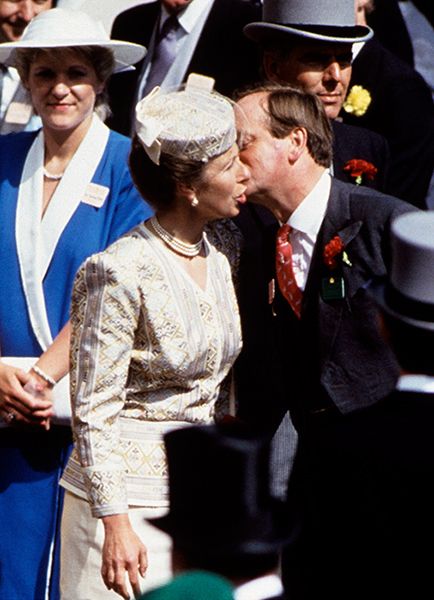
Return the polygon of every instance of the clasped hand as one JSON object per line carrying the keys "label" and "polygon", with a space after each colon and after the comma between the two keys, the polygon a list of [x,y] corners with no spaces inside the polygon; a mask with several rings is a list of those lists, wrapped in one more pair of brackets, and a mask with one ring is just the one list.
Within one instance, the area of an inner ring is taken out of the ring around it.
{"label": "clasped hand", "polygon": [[51,398],[51,388],[46,382],[38,380],[38,378],[31,373],[27,373],[21,369],[0,362],[0,412],[1,416],[7,423],[12,424],[30,425],[49,429],[50,425],[50,418],[53,414],[53,406]]}

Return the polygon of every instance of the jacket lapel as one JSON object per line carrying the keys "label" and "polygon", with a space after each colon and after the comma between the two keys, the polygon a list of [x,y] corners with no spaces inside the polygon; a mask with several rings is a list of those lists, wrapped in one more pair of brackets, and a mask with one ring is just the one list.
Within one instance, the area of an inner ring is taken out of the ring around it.
{"label": "jacket lapel", "polygon": [[43,220],[41,221],[42,204],[44,141],[42,129],[28,153],[24,167],[18,194],[16,217],[16,239],[21,278],[33,330],[40,345],[44,350],[52,343],[52,337],[47,312],[43,287],[43,282],[59,240],[63,232],[80,203],[89,192],[105,194],[106,190],[99,185],[97,191],[90,187],[91,180],[104,152],[110,130],[94,115],[90,129],[72,159],[58,188],[52,198]]}
{"label": "jacket lapel", "polygon": [[318,320],[321,342],[323,346],[322,356],[327,356],[330,351],[346,305],[346,294],[348,290],[348,280],[351,275],[351,267],[347,264],[339,264],[339,276],[343,276],[345,288],[344,298],[340,300],[324,300],[322,293],[322,287],[323,279],[333,274],[326,265],[324,261],[324,248],[335,236],[339,236],[345,247],[357,236],[362,226],[362,221],[353,221],[351,215],[349,197],[346,187],[336,180],[332,178],[332,185],[326,213],[316,241],[303,298],[302,311],[302,317],[314,318]]}

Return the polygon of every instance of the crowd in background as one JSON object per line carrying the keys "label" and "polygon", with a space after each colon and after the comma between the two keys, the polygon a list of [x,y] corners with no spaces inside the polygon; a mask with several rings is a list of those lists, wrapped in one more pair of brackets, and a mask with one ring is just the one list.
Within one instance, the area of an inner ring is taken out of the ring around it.
{"label": "crowd in background", "polygon": [[207,598],[244,600],[421,597],[432,590],[429,544],[433,531],[431,477],[434,472],[431,429],[434,389],[431,345],[434,331],[434,65],[426,49],[433,46],[434,13],[429,0],[173,0],[106,2],[71,0],[0,0],[0,597],[6,600],[97,600],[107,598]]}

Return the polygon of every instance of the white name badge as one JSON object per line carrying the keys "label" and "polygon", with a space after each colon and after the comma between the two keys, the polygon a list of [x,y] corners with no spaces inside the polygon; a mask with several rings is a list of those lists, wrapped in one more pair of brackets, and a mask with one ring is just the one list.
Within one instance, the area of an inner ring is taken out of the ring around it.
{"label": "white name badge", "polygon": [[83,202],[94,207],[99,208],[103,205],[106,199],[109,192],[109,188],[108,187],[93,183],[89,183],[87,187],[84,197],[82,201]]}
{"label": "white name badge", "polygon": [[26,103],[20,102],[14,102],[10,103],[4,119],[6,123],[26,125],[28,123],[32,115],[33,110],[31,105]]}

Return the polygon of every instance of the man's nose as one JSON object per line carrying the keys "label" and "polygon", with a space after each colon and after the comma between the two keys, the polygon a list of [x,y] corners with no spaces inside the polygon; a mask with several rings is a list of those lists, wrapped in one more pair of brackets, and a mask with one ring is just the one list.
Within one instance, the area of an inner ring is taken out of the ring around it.
{"label": "man's nose", "polygon": [[326,78],[330,79],[331,80],[340,81],[341,77],[341,67],[339,63],[335,60],[332,60],[327,66],[325,73]]}
{"label": "man's nose", "polygon": [[18,13],[20,17],[23,21],[29,22],[35,17],[38,12],[33,1],[31,0],[20,0],[18,8]]}

